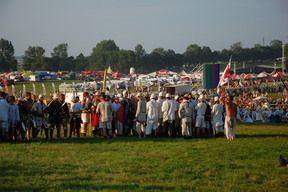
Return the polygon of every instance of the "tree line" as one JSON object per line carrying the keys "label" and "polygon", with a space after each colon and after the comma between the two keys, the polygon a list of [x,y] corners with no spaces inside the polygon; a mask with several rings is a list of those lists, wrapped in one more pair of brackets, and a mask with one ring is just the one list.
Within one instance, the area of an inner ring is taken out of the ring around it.
{"label": "tree line", "polygon": [[[155,48],[149,55],[145,50],[141,44],[136,45],[134,50],[128,50],[120,49],[113,40],[102,40],[92,49],[92,53],[88,56],[85,56],[81,53],[75,57],[68,55],[68,44],[64,43],[60,44],[54,48],[50,57],[45,56],[45,48],[38,46],[29,46],[25,52],[23,59],[23,70],[29,70],[66,71],[103,70],[109,66],[114,70],[119,70],[124,73],[129,73],[130,66],[136,68],[136,73],[146,73],[161,69],[165,69],[179,71],[186,67],[191,68],[197,64],[202,63],[210,63],[227,62],[232,54],[233,56],[233,61],[250,63],[262,61],[273,61],[277,58],[282,57],[282,41],[278,40],[272,40],[268,46],[262,46],[259,44],[255,44],[253,48],[243,48],[241,42],[237,42],[229,47],[231,49],[224,49],[220,51],[212,51],[209,47],[205,46],[201,47],[196,44],[190,44],[182,54],[176,53],[171,49]],[[11,42],[2,38],[0,41],[0,71],[6,71],[17,70],[17,62],[14,57],[14,48]],[[288,43],[285,46],[285,55],[288,55]]]}

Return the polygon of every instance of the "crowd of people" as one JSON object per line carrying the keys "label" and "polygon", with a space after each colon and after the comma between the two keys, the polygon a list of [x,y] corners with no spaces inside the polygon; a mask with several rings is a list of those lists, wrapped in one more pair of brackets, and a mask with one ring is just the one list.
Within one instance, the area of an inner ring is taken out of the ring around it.
{"label": "crowd of people", "polygon": [[[111,138],[115,136],[138,136],[139,138],[146,137],[174,137],[195,138],[216,136],[214,137],[225,136],[230,140],[235,140],[236,120],[247,122],[251,122],[255,121],[276,123],[283,122],[288,119],[288,114],[285,107],[281,109],[271,107],[269,101],[259,101],[246,105],[245,95],[240,96],[234,100],[232,94],[226,96],[220,97],[216,95],[212,97],[202,94],[195,96],[189,93],[182,96],[172,96],[168,93],[161,92],[157,95],[153,93],[150,95],[139,92],[133,98],[126,90],[122,94],[112,95],[108,92],[104,93],[97,92],[93,94],[84,91],[82,100],[77,96],[73,96],[69,102],[65,102],[65,94],[54,94],[51,100],[44,100],[43,95],[36,96],[28,91],[24,100],[17,99],[2,91],[0,95],[0,133],[2,141],[25,140],[36,140],[38,136],[44,134],[47,139],[57,138],[86,137],[88,133],[95,137],[100,136],[106,138]],[[287,103],[287,97],[284,103]]]}

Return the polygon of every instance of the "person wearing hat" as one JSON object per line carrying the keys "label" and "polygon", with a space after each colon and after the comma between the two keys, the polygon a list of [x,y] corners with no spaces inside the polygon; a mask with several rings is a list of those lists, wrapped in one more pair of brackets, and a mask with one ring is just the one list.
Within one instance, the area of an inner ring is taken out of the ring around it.
{"label": "person wearing hat", "polygon": [[205,103],[205,99],[204,95],[200,95],[200,97],[198,99],[198,103],[195,109],[197,112],[196,120],[195,125],[198,138],[199,137],[201,136],[202,138],[205,134],[206,125],[205,120],[205,116],[204,118],[206,111],[207,105]]}
{"label": "person wearing hat", "polygon": [[92,133],[94,137],[98,134],[100,133],[98,133],[99,129],[98,131],[100,121],[100,117],[96,112],[97,106],[100,102],[101,93],[97,91],[95,94],[95,96],[93,98],[91,110],[91,119]]}
{"label": "person wearing hat", "polygon": [[193,104],[190,103],[188,98],[186,97],[184,97],[182,102],[179,107],[178,114],[178,115],[181,119],[182,135],[185,138],[191,138],[192,136],[192,122],[195,121],[194,111],[194,107]]}
{"label": "person wearing hat", "polygon": [[164,130],[164,134],[167,135],[167,133],[169,137],[174,136],[176,136],[175,123],[175,113],[177,109],[175,102],[172,101],[170,93],[167,93],[166,96],[166,101],[163,102],[162,108],[163,118],[163,122],[165,123]]}
{"label": "person wearing hat", "polygon": [[123,134],[126,136],[128,136],[130,132],[129,126],[130,122],[132,122],[129,114],[131,109],[130,99],[128,97],[128,93],[125,89],[125,91],[123,91],[124,107],[124,119],[123,126],[124,130]]}
{"label": "person wearing hat", "polygon": [[212,114],[212,125],[215,133],[215,137],[222,136],[224,135],[223,124],[224,126],[223,119],[224,108],[223,104],[220,103],[219,98],[218,96],[214,98],[215,103],[214,104],[212,107],[211,116]]}
{"label": "person wearing hat", "polygon": [[141,139],[142,133],[145,138],[146,136],[145,132],[146,114],[146,107],[147,101],[146,103],[145,99],[141,93],[139,92],[136,97],[137,97],[138,101],[137,103],[137,107],[135,116],[136,120],[136,132],[137,132],[140,139]]}
{"label": "person wearing hat", "polygon": [[109,133],[109,136],[112,137],[112,126],[113,110],[112,106],[110,102],[110,99],[107,99],[106,96],[102,95],[101,94],[100,100],[101,102],[97,105],[96,112],[99,116],[100,114],[100,122],[99,127],[101,131],[102,129],[102,136],[103,134],[104,138],[107,138],[107,134],[106,130],[108,129]]}
{"label": "person wearing hat", "polygon": [[70,126],[69,137],[71,138],[75,133],[75,131],[78,138],[80,137],[81,117],[82,116],[80,116],[83,109],[82,106],[81,102],[79,102],[79,97],[76,96],[76,97],[73,96],[71,100],[71,113],[72,115],[70,121]]}
{"label": "person wearing hat", "polygon": [[[176,108],[175,117],[175,127],[176,135],[179,135],[180,137],[181,133],[181,119],[178,114],[178,112],[180,104],[180,98],[177,94],[174,98],[173,102],[175,103],[177,110]],[[189,99],[188,100],[189,102]]]}
{"label": "person wearing hat", "polygon": [[49,127],[46,127],[47,123],[45,121],[44,115],[46,111],[47,107],[44,103],[44,98],[42,94],[41,93],[38,97],[38,101],[35,103],[33,107],[36,109],[34,113],[33,111],[33,118],[35,122],[36,125],[35,128],[32,129],[32,140],[34,140],[36,139],[39,132],[41,128],[44,129]]}
{"label": "person wearing hat", "polygon": [[92,105],[92,101],[90,97],[89,98],[89,93],[87,92],[83,92],[83,99],[81,103],[82,103],[82,106],[83,110],[81,114],[82,124],[83,122],[81,129],[80,133],[81,133],[82,136],[86,137],[86,135],[88,127],[88,123],[90,122],[91,114],[90,115]]}
{"label": "person wearing hat", "polygon": [[150,97],[151,100],[149,102],[148,101],[146,106],[147,120],[146,131],[146,135],[150,135],[153,131],[155,137],[157,135],[156,130],[158,126],[158,103],[156,101],[156,96],[153,92]]}
{"label": "person wearing hat", "polygon": [[[45,129],[46,140],[47,139],[49,138],[49,135],[51,140],[53,137],[53,132],[56,125],[57,133],[57,139],[60,139],[60,133],[61,129],[60,128],[61,122],[61,118],[60,114],[62,109],[61,103],[59,101],[58,95],[56,94],[53,95],[53,99],[48,105],[47,110],[49,114],[49,121],[50,125],[49,129]],[[50,130],[50,134],[49,132]]]}
{"label": "person wearing hat", "polygon": [[163,136],[164,134],[164,126],[163,117],[162,106],[164,101],[165,101],[164,97],[164,93],[162,92],[160,92],[158,96],[158,101],[157,99],[158,107],[158,118],[159,116],[158,123],[158,127],[156,131],[156,133]]}
{"label": "person wearing hat", "polygon": [[[117,116],[117,114],[119,110],[121,107],[121,102],[120,104],[119,99],[118,94],[116,97],[115,95],[114,102],[112,102],[113,114],[112,126],[113,134],[115,134],[117,130],[117,135],[122,135],[122,131],[123,131],[121,122],[119,120]],[[120,131],[121,133],[121,134],[119,133]]]}
{"label": "person wearing hat", "polygon": [[[17,137],[16,126],[20,120],[20,117],[19,108],[17,104],[15,104],[15,96],[9,96],[8,99],[9,104],[8,115],[8,140],[11,141],[14,139],[16,140]],[[0,106],[3,107],[5,111],[5,107],[4,106]]]}

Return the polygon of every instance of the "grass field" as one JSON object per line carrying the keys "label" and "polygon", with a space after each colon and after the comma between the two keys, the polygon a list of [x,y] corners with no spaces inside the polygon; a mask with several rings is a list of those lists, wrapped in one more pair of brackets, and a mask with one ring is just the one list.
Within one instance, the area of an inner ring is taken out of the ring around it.
{"label": "grass field", "polygon": [[288,125],[248,124],[238,124],[235,142],[230,142],[223,138],[195,139],[187,140],[180,138],[150,138],[140,140],[134,137],[121,137],[105,140],[101,138],[77,138],[58,140],[46,140],[41,138],[38,142],[24,143],[0,143],[0,191],[278,191],[288,191],[288,167],[279,167],[278,159],[281,154],[288,159]]}

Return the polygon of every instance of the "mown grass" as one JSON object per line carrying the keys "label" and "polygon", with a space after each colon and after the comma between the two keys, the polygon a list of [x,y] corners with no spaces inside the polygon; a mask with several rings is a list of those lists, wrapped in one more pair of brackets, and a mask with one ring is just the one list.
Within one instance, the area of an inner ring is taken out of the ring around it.
{"label": "mown grass", "polygon": [[20,143],[0,143],[0,191],[110,191],[287,191],[288,183],[288,167],[279,167],[278,158],[281,153],[288,158],[288,129],[287,125],[242,124],[237,126],[237,138],[234,142],[230,142],[223,138],[195,139],[187,140],[180,138],[150,138],[140,140],[134,137],[120,137],[106,140],[102,138],[77,138],[58,140],[46,140],[41,138],[38,142]]}

